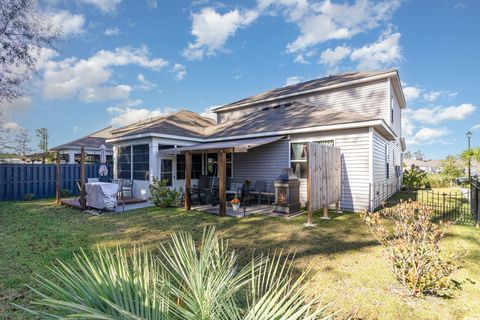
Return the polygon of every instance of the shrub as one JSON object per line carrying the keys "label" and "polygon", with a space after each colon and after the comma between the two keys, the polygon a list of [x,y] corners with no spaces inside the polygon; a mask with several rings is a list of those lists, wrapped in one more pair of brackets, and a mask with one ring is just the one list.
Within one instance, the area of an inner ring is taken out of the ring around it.
{"label": "shrub", "polygon": [[30,201],[34,200],[35,196],[33,193],[28,193],[24,195],[24,201]]}
{"label": "shrub", "polygon": [[[458,267],[454,261],[458,261],[459,256],[443,255],[439,247],[439,242],[443,237],[448,227],[447,223],[436,224],[432,222],[433,214],[432,209],[415,202],[400,202],[397,206],[374,213],[368,212],[363,213],[362,217],[370,228],[373,235],[385,249],[389,264],[396,278],[408,291],[412,296],[420,296],[424,294],[431,294],[441,296],[451,296],[460,285],[450,277]],[[384,217],[391,219],[394,224],[393,231],[389,230]]]}
{"label": "shrub", "polygon": [[415,189],[424,188],[426,184],[427,180],[427,173],[419,168],[418,166],[412,164],[411,168],[407,169],[404,171],[403,180],[403,185],[408,188],[411,189]]}
{"label": "shrub", "polygon": [[428,184],[429,184],[431,188],[443,188],[450,187],[451,183],[450,179],[444,175],[442,174],[430,174],[427,176]]}
{"label": "shrub", "polygon": [[310,320],[330,319],[333,315],[326,310],[327,305],[323,304],[321,289],[313,293],[307,281],[308,269],[296,276],[292,266],[292,255],[281,258],[280,254],[269,257],[262,255],[252,259],[251,263],[243,267],[238,266],[236,253],[228,248],[228,243],[220,239],[214,229],[210,228],[204,231],[200,246],[196,244],[191,234],[184,232],[173,234],[170,242],[158,246],[159,257],[154,256],[148,249],[137,249],[130,255],[122,248],[112,251],[100,248],[91,256],[84,253],[75,256],[74,265],[59,263],[53,267],[49,279],[39,275],[35,277],[36,289],[32,289],[37,298],[33,305],[42,310],[37,311],[21,308],[37,316],[52,319],[158,319],[181,320],[210,319],[255,320],[268,319]]}
{"label": "shrub", "polygon": [[62,198],[66,197],[70,197],[72,194],[70,190],[68,189],[61,189],[60,191],[60,195]]}
{"label": "shrub", "polygon": [[172,189],[167,186],[168,180],[164,179],[160,180],[154,177],[153,176],[153,181],[149,187],[150,195],[151,199],[155,205],[163,208],[172,207],[177,205],[177,201],[179,194],[177,191]]}

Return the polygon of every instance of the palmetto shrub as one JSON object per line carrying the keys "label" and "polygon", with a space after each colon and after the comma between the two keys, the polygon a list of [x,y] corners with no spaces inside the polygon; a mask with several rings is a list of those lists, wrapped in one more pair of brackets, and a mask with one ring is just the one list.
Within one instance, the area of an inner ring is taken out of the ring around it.
{"label": "palmetto shrub", "polygon": [[[397,206],[377,212],[365,212],[361,216],[370,228],[374,236],[385,249],[390,267],[398,281],[406,288],[411,295],[417,296],[425,294],[430,294],[442,296],[451,296],[459,286],[458,282],[454,281],[450,275],[459,267],[455,261],[459,261],[461,250],[455,256],[443,254],[440,249],[439,242],[444,236],[449,224],[441,222],[437,224],[432,221],[434,214],[432,209],[416,202],[400,202]],[[388,219],[383,218],[388,218],[393,221],[393,230],[387,223]]]}
{"label": "palmetto shrub", "polygon": [[47,277],[38,275],[35,279],[37,289],[32,289],[38,297],[33,303],[40,308],[31,309],[21,308],[40,317],[47,318],[118,319],[263,319],[329,319],[333,314],[327,314],[326,306],[321,303],[319,292],[311,293],[305,280],[308,270],[297,277],[293,275],[291,257],[281,258],[281,253],[272,257],[260,256],[255,258],[245,267],[238,266],[236,253],[227,249],[228,245],[211,228],[204,230],[201,242],[198,248],[190,233],[180,232],[172,235],[169,243],[159,246],[159,256],[155,256],[147,249],[136,249],[130,256],[124,249],[118,248],[114,251],[99,249],[91,256],[83,252],[75,257],[73,264],[59,263],[51,268],[51,275]]}

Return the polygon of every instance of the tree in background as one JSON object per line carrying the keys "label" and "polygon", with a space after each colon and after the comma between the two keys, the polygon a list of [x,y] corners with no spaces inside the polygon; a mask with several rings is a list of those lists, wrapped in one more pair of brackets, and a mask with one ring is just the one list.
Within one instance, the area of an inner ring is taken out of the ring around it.
{"label": "tree in background", "polygon": [[460,158],[463,160],[468,161],[469,158],[473,160],[480,161],[480,149],[479,147],[475,147],[475,148],[468,149],[463,151],[460,155]]}
{"label": "tree in background", "polygon": [[411,159],[412,157],[412,153],[409,151],[405,151],[404,154],[404,158],[407,159]]}
{"label": "tree in background", "polygon": [[52,23],[48,17],[36,10],[35,0],[9,0],[1,2],[0,9],[0,102],[7,101],[11,101],[25,94],[22,84],[24,81],[30,79],[36,68],[38,58],[43,47],[51,47],[54,42],[58,39],[60,32]]}
{"label": "tree in background", "polygon": [[39,141],[38,146],[42,153],[42,163],[45,163],[45,159],[48,155],[48,141],[49,137],[48,130],[47,128],[38,128],[40,129],[36,129],[36,135],[39,139]]}
{"label": "tree in background", "polygon": [[418,150],[414,152],[413,155],[414,156],[416,160],[423,160],[424,158],[424,154],[419,150]]}
{"label": "tree in background", "polygon": [[19,129],[18,133],[15,135],[14,140],[15,145],[14,146],[16,153],[22,156],[23,158],[31,152],[30,144],[31,140],[30,134],[29,133],[27,129],[21,128],[23,129]]}
{"label": "tree in background", "polygon": [[11,148],[10,134],[10,130],[7,126],[7,123],[5,118],[1,110],[0,111],[0,152],[5,152],[10,150]]}
{"label": "tree in background", "polygon": [[464,173],[464,167],[461,166],[458,162],[456,157],[451,155],[448,155],[445,160],[442,160],[443,175],[444,174],[448,179],[449,177],[450,181],[455,179],[463,175]]}

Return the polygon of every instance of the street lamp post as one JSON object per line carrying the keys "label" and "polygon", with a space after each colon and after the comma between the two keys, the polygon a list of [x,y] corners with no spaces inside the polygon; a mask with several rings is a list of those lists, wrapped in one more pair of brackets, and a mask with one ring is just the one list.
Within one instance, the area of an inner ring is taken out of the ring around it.
{"label": "street lamp post", "polygon": [[472,132],[470,131],[469,130],[466,134],[468,141],[468,181],[470,184],[471,178],[471,164],[470,145],[470,141],[472,136]]}

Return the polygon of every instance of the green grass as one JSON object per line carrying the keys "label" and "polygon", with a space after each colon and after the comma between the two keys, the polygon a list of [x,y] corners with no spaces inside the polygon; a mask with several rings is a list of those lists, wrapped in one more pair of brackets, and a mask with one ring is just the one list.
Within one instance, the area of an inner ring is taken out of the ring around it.
{"label": "green grass", "polygon": [[335,301],[335,308],[341,310],[339,317],[354,315],[360,319],[461,319],[480,315],[480,293],[480,230],[474,227],[462,226],[452,226],[442,244],[445,250],[455,250],[459,244],[469,250],[462,269],[456,272],[455,279],[462,282],[462,289],[451,299],[433,297],[419,298],[408,297],[390,273],[380,246],[376,243],[357,214],[333,215],[331,220],[319,220],[320,213],[315,215],[316,228],[304,228],[305,216],[300,216],[290,220],[262,216],[243,218],[223,218],[203,213],[171,209],[148,208],[116,215],[90,216],[73,209],[57,206],[50,200],[28,202],[0,202],[0,319],[27,319],[26,315],[14,309],[10,303],[29,305],[32,297],[25,284],[29,284],[34,273],[48,274],[47,267],[57,259],[68,262],[79,248],[92,249],[97,245],[111,247],[118,244],[131,248],[135,244],[143,244],[155,250],[156,244],[167,239],[170,233],[180,230],[189,230],[199,239],[204,226],[214,225],[238,253],[242,263],[248,261],[254,252],[269,252],[283,248],[297,252],[295,266],[300,271],[310,263],[319,274],[312,282],[312,289],[323,291],[326,301]]}

